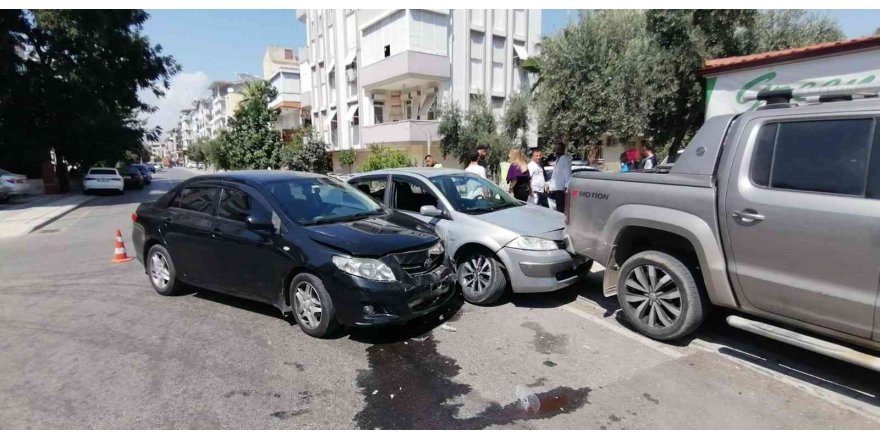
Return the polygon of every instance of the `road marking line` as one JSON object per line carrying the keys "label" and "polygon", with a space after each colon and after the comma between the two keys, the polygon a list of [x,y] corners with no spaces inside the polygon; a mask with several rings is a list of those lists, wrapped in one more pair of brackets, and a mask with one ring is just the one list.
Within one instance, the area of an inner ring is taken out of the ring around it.
{"label": "road marking line", "polygon": [[669,346],[647,338],[607,320],[593,315],[585,311],[579,309],[570,304],[562,307],[565,310],[613,332],[647,346],[661,353],[673,358],[681,358],[687,356],[687,353],[674,349]]}

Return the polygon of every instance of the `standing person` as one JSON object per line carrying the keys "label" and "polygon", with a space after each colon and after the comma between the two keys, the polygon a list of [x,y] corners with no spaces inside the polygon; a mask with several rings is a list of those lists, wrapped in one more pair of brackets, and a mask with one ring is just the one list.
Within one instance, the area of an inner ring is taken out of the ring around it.
{"label": "standing person", "polygon": [[546,192],[544,173],[542,163],[542,152],[536,148],[532,153],[532,160],[528,163],[528,167],[530,182],[530,187],[532,195],[532,202],[538,205],[549,208],[548,200]]}
{"label": "standing person", "polygon": [[571,179],[572,157],[566,152],[566,144],[562,141],[557,141],[555,147],[556,160],[548,186],[551,196],[555,203],[556,211],[564,213],[565,201],[565,193]]}
{"label": "standing person", "polygon": [[506,180],[509,186],[510,191],[517,200],[524,201],[528,201],[530,190],[530,177],[528,164],[524,161],[520,148],[513,148],[509,151],[508,162],[510,163],[506,176]]}
{"label": "standing person", "polygon": [[484,167],[479,164],[479,152],[470,153],[469,158],[470,163],[468,167],[465,168],[465,171],[470,172],[476,174],[485,179],[486,177],[486,172]]}
{"label": "standing person", "polygon": [[632,145],[625,153],[627,157],[627,161],[628,171],[638,169],[638,166],[642,158],[640,149],[644,142],[644,139],[641,139],[637,145]]}
{"label": "standing person", "polygon": [[652,169],[656,168],[658,163],[657,158],[654,153],[654,147],[644,142],[641,148],[641,153],[644,158],[640,163],[639,168],[642,169]]}
{"label": "standing person", "polygon": [[431,155],[426,155],[424,159],[425,161],[425,167],[434,168],[442,168],[442,165],[437,162]]}
{"label": "standing person", "polygon": [[628,172],[629,170],[629,165],[626,152],[622,152],[620,156],[620,170],[623,174],[623,172]]}
{"label": "standing person", "polygon": [[487,167],[487,147],[482,145],[477,147],[477,152],[479,156],[478,160],[478,164],[483,167]]}

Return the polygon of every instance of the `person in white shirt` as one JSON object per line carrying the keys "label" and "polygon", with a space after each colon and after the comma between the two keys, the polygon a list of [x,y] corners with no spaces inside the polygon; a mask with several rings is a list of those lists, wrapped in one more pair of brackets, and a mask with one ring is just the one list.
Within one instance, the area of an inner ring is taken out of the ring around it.
{"label": "person in white shirt", "polygon": [[564,213],[565,205],[565,198],[566,190],[570,182],[571,178],[572,157],[566,153],[566,146],[564,142],[558,141],[555,147],[555,151],[557,158],[548,184],[550,195],[555,202],[556,210]]}
{"label": "person in white shirt", "polygon": [[465,171],[470,172],[476,174],[485,179],[486,177],[486,173],[485,168],[478,163],[479,159],[479,154],[476,152],[472,152],[468,158],[470,162],[469,166],[465,168]]}
{"label": "person in white shirt", "polygon": [[530,187],[532,194],[531,199],[532,203],[549,208],[545,184],[542,161],[542,152],[536,148],[532,153],[532,159],[528,164],[528,170],[530,178]]}

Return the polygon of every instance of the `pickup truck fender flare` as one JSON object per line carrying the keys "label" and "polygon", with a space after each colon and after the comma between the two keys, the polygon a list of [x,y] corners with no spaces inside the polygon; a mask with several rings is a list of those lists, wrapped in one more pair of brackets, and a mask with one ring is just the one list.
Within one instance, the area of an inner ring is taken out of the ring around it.
{"label": "pickup truck fender flare", "polygon": [[[692,214],[663,207],[637,204],[621,205],[611,213],[602,237],[603,242],[613,244],[612,249],[605,268],[614,268],[614,256],[621,231],[630,226],[635,226],[659,230],[678,235],[689,241],[696,252],[709,298],[713,304],[724,307],[737,308],[737,303],[728,279],[725,257],[712,229],[704,220]],[[605,292],[615,294],[618,274],[616,269],[606,270],[604,285]]]}

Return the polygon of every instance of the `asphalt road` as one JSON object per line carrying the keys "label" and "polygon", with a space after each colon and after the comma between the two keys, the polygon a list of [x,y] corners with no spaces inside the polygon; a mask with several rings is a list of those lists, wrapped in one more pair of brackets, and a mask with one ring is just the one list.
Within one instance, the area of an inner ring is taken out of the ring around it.
{"label": "asphalt road", "polygon": [[[120,196],[101,197],[25,237],[0,241],[0,428],[357,428],[461,428],[661,429],[672,428],[880,428],[880,381],[875,373],[726,327],[720,314],[692,339],[673,346],[639,337],[616,318],[616,301],[601,297],[601,272],[563,292],[515,296],[494,308],[455,304],[450,312],[408,325],[380,330],[352,330],[331,341],[310,338],[271,307],[204,291],[171,298],[154,293],[139,263],[111,264],[114,231],[119,228],[130,247],[130,215],[140,201],[154,199],[193,171],[176,168],[159,172],[152,186]],[[518,402],[524,390],[534,393],[529,413]]]}

